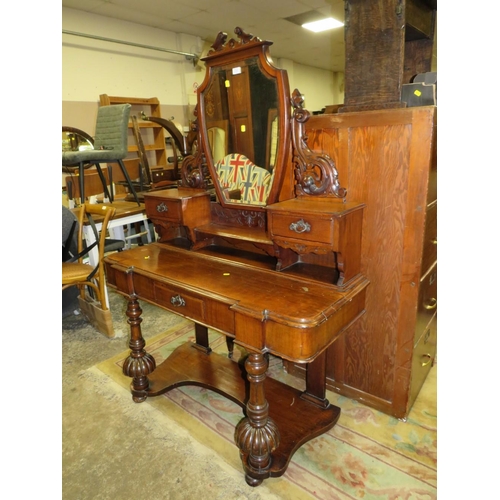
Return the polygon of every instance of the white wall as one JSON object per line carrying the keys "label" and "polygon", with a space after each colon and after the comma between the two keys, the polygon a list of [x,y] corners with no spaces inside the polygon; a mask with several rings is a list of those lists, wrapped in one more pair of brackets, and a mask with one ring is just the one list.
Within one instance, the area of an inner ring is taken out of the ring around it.
{"label": "white wall", "polygon": [[[170,118],[171,113],[183,126],[187,124],[196,101],[194,85],[203,82],[204,74],[202,64],[195,66],[183,56],[137,47],[63,34],[62,39],[62,95],[64,124],[84,129],[91,133],[100,94],[131,97],[157,97],[162,105],[162,116]],[[62,29],[70,31],[157,47],[199,54],[206,48],[201,39],[190,35],[179,34],[62,7]],[[288,71],[291,91],[297,87],[306,97],[306,106],[310,111],[321,110],[325,105],[343,102],[343,94],[339,94],[336,84],[336,76],[330,72],[297,64],[292,61],[275,59],[275,65]]]}
{"label": "white wall", "polygon": [[[158,97],[161,103],[170,104],[187,104],[185,77],[192,79],[196,71],[191,63],[183,56],[120,44],[63,34],[62,38],[63,88],[62,100],[73,101],[98,101],[99,94],[104,93],[111,95],[153,97]],[[199,38],[165,31],[66,8],[63,8],[62,27],[65,30],[162,48],[197,53],[201,47]]]}
{"label": "white wall", "polygon": [[319,111],[328,105],[335,104],[342,104],[344,99],[344,74],[311,67],[296,63],[287,59],[279,59],[276,63],[277,66],[287,71],[289,80],[290,90],[292,92],[297,88],[304,97],[304,107],[311,112],[315,111]]}

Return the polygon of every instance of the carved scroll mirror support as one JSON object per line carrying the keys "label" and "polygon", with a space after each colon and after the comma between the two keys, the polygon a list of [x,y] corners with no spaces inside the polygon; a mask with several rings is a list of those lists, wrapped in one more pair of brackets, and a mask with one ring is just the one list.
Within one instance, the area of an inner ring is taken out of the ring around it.
{"label": "carved scroll mirror support", "polygon": [[296,195],[332,195],[340,198],[344,198],[347,192],[345,188],[341,187],[338,177],[338,173],[333,160],[326,154],[321,154],[311,151],[306,142],[307,138],[304,129],[304,125],[310,117],[310,113],[303,107],[304,98],[296,88],[292,95],[291,102],[294,109],[293,114],[292,136],[294,153],[293,160],[295,167],[295,174],[297,182],[296,189]]}

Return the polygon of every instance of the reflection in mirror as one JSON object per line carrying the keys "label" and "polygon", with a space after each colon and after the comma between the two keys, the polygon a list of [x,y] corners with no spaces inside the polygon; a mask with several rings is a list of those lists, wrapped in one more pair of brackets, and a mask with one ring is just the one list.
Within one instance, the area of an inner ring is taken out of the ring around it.
{"label": "reflection in mirror", "polygon": [[272,184],[279,140],[278,133],[278,89],[276,79],[265,72],[258,57],[252,57],[244,60],[214,68],[208,85],[203,94],[205,127],[209,152],[218,178],[222,193],[226,202],[265,206]]}
{"label": "reflection in mirror", "polygon": [[224,120],[219,122],[215,121],[211,121],[209,127],[207,128],[208,140],[213,161],[216,163],[221,160],[226,156],[228,149],[228,120]]}
{"label": "reflection in mirror", "polygon": [[225,201],[255,205],[265,206],[272,184],[274,173],[256,165],[244,155],[235,153],[226,156],[215,164],[215,168]]}
{"label": "reflection in mirror", "polygon": [[267,167],[268,171],[274,169],[275,165],[278,148],[278,123],[277,108],[269,109],[268,124],[267,129],[268,137],[266,141],[266,146],[268,149],[266,153],[266,159],[268,162]]}

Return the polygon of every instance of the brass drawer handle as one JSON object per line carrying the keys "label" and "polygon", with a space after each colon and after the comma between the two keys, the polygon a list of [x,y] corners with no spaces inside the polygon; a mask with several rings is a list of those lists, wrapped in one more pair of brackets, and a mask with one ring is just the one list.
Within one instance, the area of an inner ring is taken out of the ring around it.
{"label": "brass drawer handle", "polygon": [[173,306],[178,307],[182,307],[186,305],[185,300],[179,295],[178,295],[171,297],[170,301]]}
{"label": "brass drawer handle", "polygon": [[427,310],[431,310],[436,308],[437,306],[437,299],[435,298],[430,298],[427,304],[424,304],[424,308]]}
{"label": "brass drawer handle", "polygon": [[435,238],[431,240],[431,243],[435,245],[437,245],[437,238]]}
{"label": "brass drawer handle", "polygon": [[289,229],[294,232],[299,233],[309,232],[311,229],[311,225],[303,220],[302,218],[300,221],[294,222],[290,224]]}
{"label": "brass drawer handle", "polygon": [[428,365],[432,360],[432,356],[429,354],[426,354],[422,355],[422,358],[426,358],[426,361],[421,362],[421,366],[424,367]]}
{"label": "brass drawer handle", "polygon": [[156,208],[158,213],[168,212],[168,206],[163,202],[161,202]]}

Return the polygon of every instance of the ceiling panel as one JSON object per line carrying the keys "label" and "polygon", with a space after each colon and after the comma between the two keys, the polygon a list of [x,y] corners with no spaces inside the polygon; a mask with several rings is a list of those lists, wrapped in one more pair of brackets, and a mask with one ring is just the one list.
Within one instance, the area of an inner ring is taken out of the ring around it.
{"label": "ceiling panel", "polygon": [[303,29],[284,18],[315,10],[344,21],[344,0],[173,0],[66,0],[62,0],[62,6],[175,32],[198,36],[212,44],[219,31],[225,31],[231,37],[235,37],[233,29],[237,26],[259,38],[274,41],[271,51],[272,59],[285,58],[290,59],[298,63],[334,71],[344,71],[345,63],[344,35],[342,28],[316,34]]}

